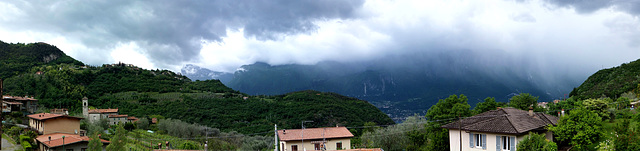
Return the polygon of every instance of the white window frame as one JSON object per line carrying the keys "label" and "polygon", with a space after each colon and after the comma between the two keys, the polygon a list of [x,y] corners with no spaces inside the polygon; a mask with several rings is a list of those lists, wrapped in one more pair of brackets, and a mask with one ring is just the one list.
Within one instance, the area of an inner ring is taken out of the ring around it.
{"label": "white window frame", "polygon": [[511,148],[511,144],[516,142],[511,142],[511,138],[513,137],[509,136],[502,136],[500,138],[502,139],[500,141],[501,145],[501,150],[504,151],[509,151],[514,150]]}

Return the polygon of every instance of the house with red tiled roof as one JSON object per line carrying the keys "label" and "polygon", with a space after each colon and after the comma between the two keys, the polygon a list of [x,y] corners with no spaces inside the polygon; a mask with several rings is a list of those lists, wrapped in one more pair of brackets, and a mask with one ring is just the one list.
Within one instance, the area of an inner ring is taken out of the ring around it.
{"label": "house with red tiled roof", "polygon": [[293,151],[314,150],[322,150],[323,146],[327,150],[342,150],[351,148],[350,139],[355,136],[345,127],[325,127],[323,128],[317,128],[295,129],[278,130],[278,139],[280,146],[280,151]]}
{"label": "house with red tiled roof", "polygon": [[29,127],[40,134],[62,133],[73,134],[78,134],[80,131],[80,120],[84,118],[71,116],[60,114],[43,113],[34,114],[28,115],[29,119]]}
{"label": "house with red tiled roof", "polygon": [[[77,151],[84,151],[88,149],[88,143],[91,139],[90,137],[71,134],[57,133],[53,133],[51,134],[47,134],[36,137],[36,143],[39,151],[50,151],[63,150],[70,151],[68,150]],[[103,150],[105,150],[105,146],[111,142],[101,139],[100,139],[103,144]]]}
{"label": "house with red tiled roof", "polygon": [[481,113],[477,115],[469,117],[441,126],[449,130],[450,151],[456,151],[460,150],[465,151],[496,151],[516,151],[518,142],[524,139],[524,136],[530,132],[544,134],[547,140],[553,141],[553,136],[552,132],[547,130],[547,125],[556,125],[559,118],[557,117],[542,113],[536,113],[531,110],[527,111],[517,109],[508,107],[510,108],[501,108]]}
{"label": "house with red tiled roof", "polygon": [[82,101],[83,109],[83,114],[90,122],[94,122],[99,121],[103,119],[106,119],[110,126],[111,125],[115,125],[119,123],[122,123],[133,122],[137,121],[137,118],[133,117],[134,116],[130,117],[127,115],[120,115],[118,109],[89,109],[88,102],[88,98],[84,97]]}

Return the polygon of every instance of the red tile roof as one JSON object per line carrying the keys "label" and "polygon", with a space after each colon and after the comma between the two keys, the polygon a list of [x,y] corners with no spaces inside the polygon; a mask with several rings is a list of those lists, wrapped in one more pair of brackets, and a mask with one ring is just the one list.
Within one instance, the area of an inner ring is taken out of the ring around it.
{"label": "red tile roof", "polygon": [[[81,136],[73,134],[53,133],[52,134],[48,134],[39,136],[35,139],[39,142],[40,142],[50,148],[55,147],[61,146],[63,145],[63,141],[62,136],[65,136],[64,141],[64,145],[67,145],[85,141],[89,142],[92,139],[86,136]],[[111,142],[101,139],[101,142],[105,143],[109,143]],[[49,137],[51,137],[50,139],[49,141]]]}
{"label": "red tile roof", "polygon": [[83,119],[83,118],[59,114],[45,113],[37,113],[39,114],[34,114],[28,115],[28,117],[33,119],[40,120],[45,120],[54,118],[63,117],[74,118],[79,119]]}
{"label": "red tile roof", "polygon": [[118,111],[118,109],[91,109],[87,111],[89,112],[87,113],[102,113],[100,114],[105,113],[117,113]]}
{"label": "red tile roof", "polygon": [[325,128],[307,128],[303,130],[301,129],[294,129],[278,130],[278,138],[282,141],[301,140],[302,138],[302,131],[304,131],[304,139],[312,139],[335,138],[347,138],[354,137],[354,135],[345,127],[327,127]]}
{"label": "red tile roof", "polygon": [[133,116],[129,116],[131,117],[127,117],[127,120],[131,120],[133,122],[137,122],[139,119]]}

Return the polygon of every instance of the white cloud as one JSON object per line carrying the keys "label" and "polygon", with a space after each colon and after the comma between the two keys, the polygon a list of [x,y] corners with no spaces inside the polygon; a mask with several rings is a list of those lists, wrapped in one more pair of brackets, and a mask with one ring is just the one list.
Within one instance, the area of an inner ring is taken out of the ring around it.
{"label": "white cloud", "polygon": [[132,42],[128,43],[118,43],[115,48],[115,49],[111,51],[111,56],[116,62],[120,62],[128,64],[132,64],[143,68],[150,69],[154,68],[154,65],[148,60],[146,55],[142,54],[142,48],[137,45],[136,43]]}

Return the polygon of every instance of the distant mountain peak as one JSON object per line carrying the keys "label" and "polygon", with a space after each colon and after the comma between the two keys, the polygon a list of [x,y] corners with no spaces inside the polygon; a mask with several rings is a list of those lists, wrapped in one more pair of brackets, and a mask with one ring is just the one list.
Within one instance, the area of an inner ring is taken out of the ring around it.
{"label": "distant mountain peak", "polygon": [[229,81],[230,81],[233,76],[233,74],[232,73],[228,73],[215,71],[192,64],[186,64],[181,70],[181,74],[186,76],[193,80],[199,80],[203,81],[204,80],[217,79],[224,83],[225,84]]}

